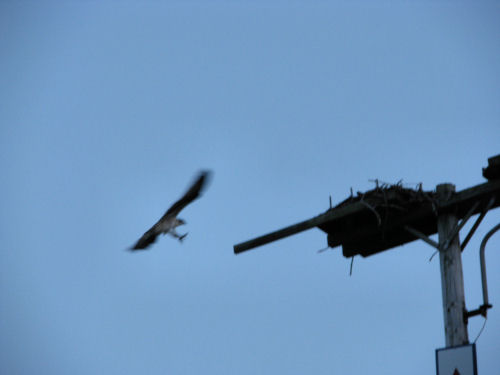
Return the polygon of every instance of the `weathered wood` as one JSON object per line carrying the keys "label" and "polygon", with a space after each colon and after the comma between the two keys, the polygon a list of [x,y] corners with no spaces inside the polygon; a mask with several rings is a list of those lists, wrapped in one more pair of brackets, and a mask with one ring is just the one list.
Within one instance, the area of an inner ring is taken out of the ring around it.
{"label": "weathered wood", "polygon": [[[432,202],[431,200],[418,202],[401,211],[390,205],[386,207],[380,206],[370,209],[366,205],[352,198],[318,216],[239,244],[234,246],[234,253],[237,254],[309,229],[317,227],[328,234],[328,246],[333,248],[342,244],[344,256],[349,257],[356,255],[369,256],[415,240],[415,236],[407,231],[403,227],[408,226],[427,236],[437,233],[437,214],[452,213],[459,219],[483,212],[488,203],[493,199],[493,203],[487,209],[491,209],[500,206],[500,180],[495,180],[466,189],[451,195],[449,200]],[[387,196],[390,201],[397,192],[391,191]],[[379,218],[373,213],[375,209]],[[379,225],[381,216],[383,223]]]}
{"label": "weathered wood", "polygon": [[234,246],[234,253],[237,254],[254,248],[292,235],[318,226],[326,222],[344,217],[355,213],[365,209],[365,207],[361,204],[357,203],[352,205],[335,209],[329,210],[325,213],[304,221],[267,234],[247,241]]}
{"label": "weathered wood", "polygon": [[368,209],[360,213],[356,216],[350,216],[342,221],[328,222],[318,227],[328,234],[328,244],[331,248],[342,245],[344,257],[351,257],[355,255],[361,255],[365,257],[412,241],[416,239],[414,235],[404,230],[404,226],[409,226],[428,236],[437,232],[437,225],[436,216],[433,210],[431,203],[428,202],[406,213],[400,214],[392,212],[387,213],[383,208],[380,213],[384,218],[382,226],[379,226],[372,213]]}
{"label": "weathered wood", "polygon": [[[468,344],[468,339],[467,326],[464,318],[466,313],[464,287],[461,255],[461,251],[458,232],[450,242],[449,237],[454,234],[454,230],[458,224],[458,219],[456,215],[452,213],[440,213],[438,217],[438,229],[440,248],[440,263],[443,305],[446,347]],[[448,200],[451,195],[455,190],[455,186],[451,184],[442,184],[437,186],[437,193],[443,203]],[[447,247],[441,246],[448,243]]]}
{"label": "weathered wood", "polygon": [[460,231],[466,223],[471,216],[474,211],[476,210],[480,203],[479,201],[476,201],[472,207],[470,208],[468,212],[459,223],[455,226],[451,232],[448,237],[441,245],[443,248],[447,248],[449,244],[453,239],[456,236],[460,233]]}
{"label": "weathered wood", "polygon": [[[492,197],[496,197],[495,201],[490,208],[495,208],[500,206],[500,180],[496,180],[471,187],[454,194],[448,201],[440,202],[439,207],[440,211],[453,210],[457,210],[459,218],[463,217],[473,204],[477,201],[488,201]],[[482,212],[482,207],[478,206],[471,214],[476,214]]]}
{"label": "weathered wood", "polygon": [[433,247],[437,249],[439,249],[439,244],[435,241],[431,239],[427,236],[420,232],[415,229],[408,226],[405,226],[404,229],[415,236],[415,237],[420,239],[427,243]]}
{"label": "weathered wood", "polygon": [[491,197],[490,200],[486,206],[485,206],[473,225],[469,231],[466,237],[463,241],[461,245],[461,250],[463,251],[475,232],[484,218],[489,209],[491,208],[495,200],[495,197]]}

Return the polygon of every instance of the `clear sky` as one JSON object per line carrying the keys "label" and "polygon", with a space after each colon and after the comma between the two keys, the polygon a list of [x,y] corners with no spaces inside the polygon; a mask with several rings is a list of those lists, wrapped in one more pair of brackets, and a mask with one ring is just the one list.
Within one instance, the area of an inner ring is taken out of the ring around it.
{"label": "clear sky", "polygon": [[[54,375],[65,374],[435,374],[435,349],[445,346],[438,258],[428,261],[434,249],[419,241],[367,258],[355,258],[352,277],[340,249],[317,254],[326,245],[326,235],[317,228],[235,257],[232,245],[326,211],[330,194],[335,204],[348,196],[350,188],[363,191],[374,187],[369,179],[423,184],[430,191],[439,183],[453,182],[459,190],[484,182],[480,172],[489,157],[500,153],[500,4],[496,2],[402,2],[226,1],[202,2],[132,1],[0,2],[0,205],[0,295],[0,374]],[[189,234],[183,244],[164,236],[148,251],[133,254],[125,251],[179,198],[198,171],[209,168],[215,175],[204,196],[182,212]],[[477,344],[480,375],[496,375],[500,366],[500,237],[491,238],[487,250],[490,301],[495,305]],[[475,309],[482,303],[478,251],[482,236],[500,220],[499,210],[491,211],[463,255],[467,308]],[[470,320],[469,335],[474,340],[484,321],[479,316]]]}

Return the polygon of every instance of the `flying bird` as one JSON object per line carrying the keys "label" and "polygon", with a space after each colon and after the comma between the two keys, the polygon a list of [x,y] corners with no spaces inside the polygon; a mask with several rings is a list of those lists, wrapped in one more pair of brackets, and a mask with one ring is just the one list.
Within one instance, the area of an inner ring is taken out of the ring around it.
{"label": "flying bird", "polygon": [[143,235],[131,249],[132,250],[141,250],[145,249],[154,242],[159,234],[169,234],[181,241],[187,236],[187,233],[181,235],[176,232],[176,227],[185,224],[184,220],[176,217],[180,211],[200,196],[202,191],[206,185],[210,175],[210,171],[202,171],[194,182],[184,195],[184,196],[174,203],[158,221],[147,231]]}

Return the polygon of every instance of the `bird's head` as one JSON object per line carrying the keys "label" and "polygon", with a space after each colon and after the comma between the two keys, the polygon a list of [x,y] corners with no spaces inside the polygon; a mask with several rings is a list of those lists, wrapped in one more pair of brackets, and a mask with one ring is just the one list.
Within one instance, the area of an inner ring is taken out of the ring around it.
{"label": "bird's head", "polygon": [[176,226],[178,226],[186,224],[186,223],[183,219],[177,218],[176,221]]}

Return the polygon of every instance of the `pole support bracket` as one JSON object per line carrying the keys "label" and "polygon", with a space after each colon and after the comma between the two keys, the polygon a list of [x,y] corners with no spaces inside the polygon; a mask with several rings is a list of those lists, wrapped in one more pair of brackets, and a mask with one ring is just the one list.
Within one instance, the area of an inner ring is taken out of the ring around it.
{"label": "pole support bracket", "polygon": [[461,245],[461,251],[463,251],[470,240],[479,226],[482,221],[489,210],[493,205],[495,202],[495,198],[496,197],[492,196],[489,201],[481,212],[480,214],[469,231],[469,232],[464,240]]}
{"label": "pole support bracket", "polygon": [[431,239],[427,236],[421,232],[409,226],[404,226],[404,229],[408,232],[412,234],[418,238],[422,240],[431,246],[439,250],[439,243]]}

